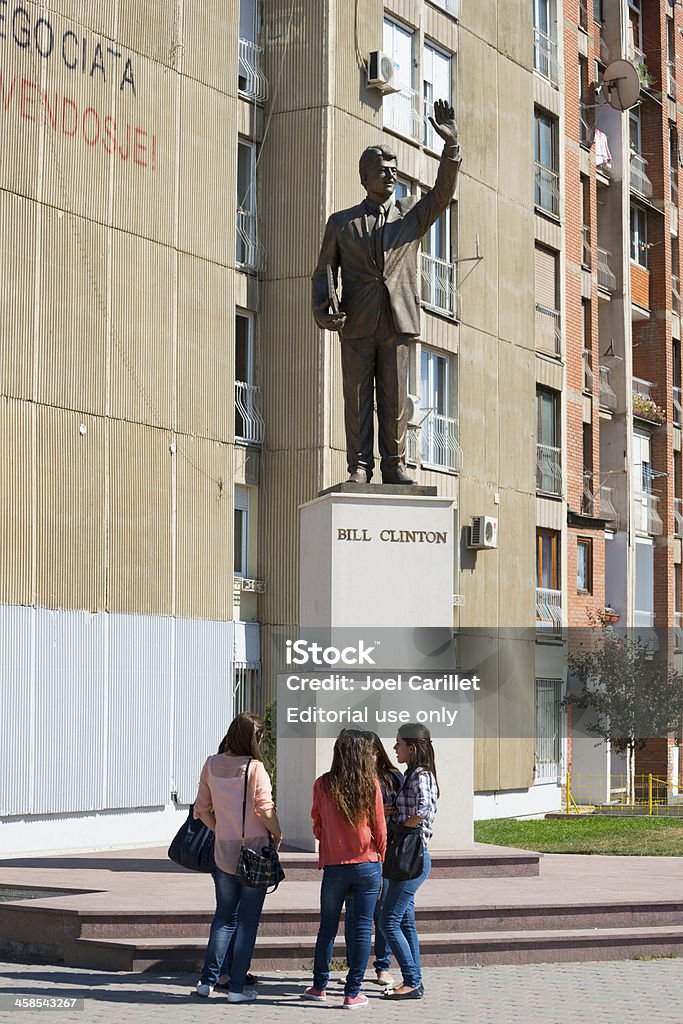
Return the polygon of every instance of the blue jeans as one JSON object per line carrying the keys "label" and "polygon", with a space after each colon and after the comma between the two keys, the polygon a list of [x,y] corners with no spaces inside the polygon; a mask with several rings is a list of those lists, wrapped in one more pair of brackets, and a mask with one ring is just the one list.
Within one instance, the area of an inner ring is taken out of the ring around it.
{"label": "blue jeans", "polygon": [[315,950],[313,987],[319,990],[326,989],[329,978],[329,967],[342,910],[347,893],[353,897],[355,904],[355,935],[349,955],[349,968],[345,985],[345,995],[354,997],[359,994],[370,954],[373,915],[381,883],[381,862],[363,862],[352,864],[333,865],[324,867],[320,898],[321,916]]}
{"label": "blue jeans", "polygon": [[402,972],[404,985],[413,988],[422,984],[419,944],[415,925],[414,908],[414,895],[430,873],[431,863],[428,848],[424,848],[424,867],[421,875],[414,879],[406,881],[397,881],[385,879],[385,892],[380,922],[380,927],[385,936],[391,950],[395,956]]}
{"label": "blue jeans", "polygon": [[235,935],[229,991],[241,993],[252,956],[266,889],[243,886],[236,876],[216,868],[213,874],[216,893],[216,911],[212,922],[207,950],[200,980],[203,984],[216,985],[231,939]]}
{"label": "blue jeans", "polygon": [[[383,882],[375,908],[373,918],[375,929],[375,941],[374,945],[375,957],[373,964],[374,970],[385,972],[389,970],[391,963],[391,952],[379,925],[386,885],[386,881],[382,880]],[[355,905],[353,897],[347,897],[345,905],[345,926],[344,931],[347,950],[347,960],[350,964],[350,951],[355,938]]]}

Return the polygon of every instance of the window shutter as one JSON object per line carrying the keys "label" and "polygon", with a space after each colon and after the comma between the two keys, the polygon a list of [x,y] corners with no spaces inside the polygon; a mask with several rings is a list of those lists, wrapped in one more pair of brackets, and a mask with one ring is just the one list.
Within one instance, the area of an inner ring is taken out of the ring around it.
{"label": "window shutter", "polygon": [[554,311],[557,307],[557,287],[556,283],[557,277],[556,273],[557,261],[555,254],[551,251],[537,246],[535,250],[535,303]]}

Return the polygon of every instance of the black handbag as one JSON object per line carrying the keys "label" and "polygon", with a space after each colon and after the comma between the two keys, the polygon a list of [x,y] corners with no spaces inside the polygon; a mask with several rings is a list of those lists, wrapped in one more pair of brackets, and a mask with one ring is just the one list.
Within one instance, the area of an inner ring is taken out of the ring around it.
{"label": "black handbag", "polygon": [[183,867],[192,870],[206,873],[210,873],[216,868],[214,853],[215,833],[200,820],[193,817],[194,804],[189,811],[188,817],[181,827],[169,846],[168,857],[173,861]]}
{"label": "black handbag", "polygon": [[389,880],[400,881],[412,880],[422,874],[424,867],[424,844],[420,827],[407,827],[390,821],[388,827],[387,847],[383,867],[383,877]]}
{"label": "black handbag", "polygon": [[245,776],[242,819],[241,847],[236,872],[236,876],[243,885],[252,888],[266,888],[272,893],[285,877],[285,873],[281,865],[278,853],[271,842],[257,850],[245,846],[245,823],[248,773],[251,762],[250,758],[245,770]]}

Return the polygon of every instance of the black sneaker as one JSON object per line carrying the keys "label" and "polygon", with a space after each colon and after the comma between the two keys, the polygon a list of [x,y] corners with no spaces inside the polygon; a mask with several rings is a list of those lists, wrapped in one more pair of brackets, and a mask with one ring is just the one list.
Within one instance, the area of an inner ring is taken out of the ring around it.
{"label": "black sneaker", "polygon": [[[248,987],[252,987],[258,984],[259,980],[258,977],[249,972],[245,976],[244,986]],[[217,982],[214,987],[215,990],[222,991],[229,991],[229,982],[221,983],[222,982]]]}

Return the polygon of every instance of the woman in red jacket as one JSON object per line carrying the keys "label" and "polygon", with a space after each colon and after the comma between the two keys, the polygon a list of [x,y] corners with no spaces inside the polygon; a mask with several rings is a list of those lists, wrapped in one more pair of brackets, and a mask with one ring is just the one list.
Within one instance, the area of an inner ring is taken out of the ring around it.
{"label": "woman in red jacket", "polygon": [[347,894],[354,898],[355,939],[349,954],[349,970],[346,978],[344,1008],[352,1009],[366,1005],[368,1000],[360,991],[370,953],[373,917],[381,882],[382,863],[386,848],[386,828],[382,795],[376,776],[376,763],[372,742],[357,730],[343,730],[336,741],[330,771],[316,780],[313,790],[313,832],[319,843],[319,867],[324,868],[321,892],[321,920],[315,949],[313,985],[304,992],[303,997],[325,1002],[330,963],[342,909]]}

